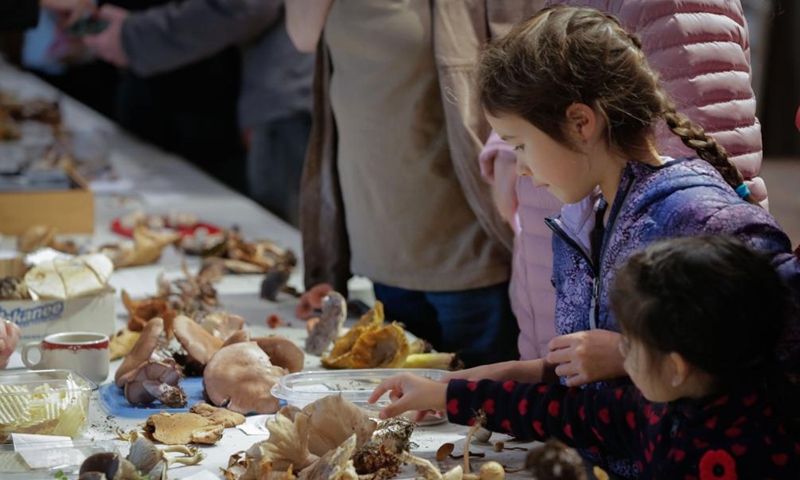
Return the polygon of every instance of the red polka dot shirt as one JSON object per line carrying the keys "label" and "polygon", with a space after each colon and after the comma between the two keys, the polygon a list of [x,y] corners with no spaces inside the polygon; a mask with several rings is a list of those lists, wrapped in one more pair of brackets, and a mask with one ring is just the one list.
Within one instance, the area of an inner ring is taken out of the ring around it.
{"label": "red polka dot shirt", "polygon": [[791,435],[760,387],[722,394],[703,400],[681,400],[665,404],[649,403],[634,386],[598,390],[571,388],[554,384],[528,384],[508,382],[454,380],[449,382],[447,393],[447,411],[450,422],[469,425],[477,411],[483,410],[487,418],[486,428],[521,438],[543,440],[553,436],[574,447],[635,460],[642,479],[727,480],[771,479],[776,480],[800,480],[800,442]]}

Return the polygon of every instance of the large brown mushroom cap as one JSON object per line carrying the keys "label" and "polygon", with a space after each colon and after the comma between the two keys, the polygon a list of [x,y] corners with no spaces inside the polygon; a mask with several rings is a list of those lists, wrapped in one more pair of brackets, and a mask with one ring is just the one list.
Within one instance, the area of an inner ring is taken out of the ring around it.
{"label": "large brown mushroom cap", "polygon": [[123,378],[130,372],[136,369],[142,364],[150,359],[158,344],[159,339],[164,330],[164,321],[160,318],[154,318],[147,323],[141,333],[140,337],[116,372],[115,377],[116,385],[120,388],[124,387],[127,378]]}
{"label": "large brown mushroom cap", "polygon": [[302,350],[290,340],[284,337],[275,335],[271,335],[267,337],[253,339],[258,345],[268,356],[272,364],[286,369],[291,373],[295,373],[301,371],[304,365],[305,356]]}
{"label": "large brown mushroom cap", "polygon": [[196,322],[185,316],[179,315],[173,321],[174,334],[182,346],[193,359],[204,365],[207,364],[214,354],[222,347],[223,341],[215,337]]}
{"label": "large brown mushroom cap", "polygon": [[356,448],[360,448],[370,440],[377,425],[375,421],[370,418],[365,410],[346,400],[340,395],[330,395],[319,399],[304,407],[303,412],[310,415],[309,441],[308,448],[311,453],[320,456],[338,447],[354,434],[357,436]]}
{"label": "large brown mushroom cap", "polygon": [[283,368],[272,365],[266,353],[254,342],[244,342],[229,345],[219,350],[207,364],[203,375],[206,394],[214,405],[223,406],[233,411],[245,414],[249,413],[270,414],[277,412],[279,408],[279,402],[270,392],[273,385],[288,372]]}

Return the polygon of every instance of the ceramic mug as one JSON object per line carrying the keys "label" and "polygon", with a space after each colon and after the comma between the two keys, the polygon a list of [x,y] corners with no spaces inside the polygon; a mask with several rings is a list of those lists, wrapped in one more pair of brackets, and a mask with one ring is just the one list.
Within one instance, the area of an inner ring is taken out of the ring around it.
{"label": "ceramic mug", "polygon": [[[107,335],[93,332],[65,332],[48,335],[40,342],[31,342],[26,344],[21,351],[22,362],[30,369],[64,369],[76,371],[98,385],[105,381],[108,375],[110,359],[109,348],[109,339]],[[39,362],[34,362],[29,358],[31,350],[39,350]]]}

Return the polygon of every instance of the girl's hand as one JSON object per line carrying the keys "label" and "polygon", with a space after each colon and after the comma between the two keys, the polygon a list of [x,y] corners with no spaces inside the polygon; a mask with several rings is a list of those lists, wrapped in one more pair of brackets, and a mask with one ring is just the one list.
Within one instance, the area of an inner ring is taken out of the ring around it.
{"label": "girl's hand", "polygon": [[21,330],[15,323],[5,320],[0,325],[0,368],[4,368],[8,365],[9,358],[14,351],[21,335]]}
{"label": "girl's hand", "polygon": [[618,348],[621,337],[620,333],[599,329],[570,334],[554,338],[548,345],[550,351],[546,358],[546,362],[557,365],[555,371],[557,375],[566,377],[566,385],[572,387],[603,380],[607,380],[627,375],[623,369],[624,358]]}
{"label": "girl's hand", "polygon": [[369,403],[374,403],[387,392],[390,392],[389,396],[392,403],[379,412],[380,419],[390,418],[411,410],[423,411],[432,410],[444,410],[446,406],[446,400],[447,384],[419,376],[407,373],[403,373],[387,378],[378,385],[368,400]]}

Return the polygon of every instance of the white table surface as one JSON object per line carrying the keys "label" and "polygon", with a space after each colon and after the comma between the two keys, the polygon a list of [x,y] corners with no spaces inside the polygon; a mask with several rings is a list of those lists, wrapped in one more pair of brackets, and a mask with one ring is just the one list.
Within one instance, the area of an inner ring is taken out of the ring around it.
{"label": "white table surface", "polygon": [[[177,211],[197,214],[201,220],[226,227],[238,224],[245,239],[268,238],[283,247],[292,249],[300,258],[301,246],[299,231],[280,220],[250,200],[234,192],[183,160],[127,134],[109,120],[76,101],[63,95],[37,78],[0,61],[0,89],[14,92],[23,97],[60,97],[66,125],[75,130],[102,130],[107,136],[111,162],[120,176],[131,188],[126,191],[95,193],[95,232],[93,236],[75,237],[79,240],[99,244],[120,239],[109,228],[112,220],[133,210],[142,209],[149,213]],[[245,317],[254,336],[277,333],[301,342],[305,339],[305,322],[294,318],[295,299],[285,294],[275,303],[258,299],[261,275],[229,275],[215,285],[223,309]],[[227,429],[222,440],[215,446],[201,447],[207,456],[200,465],[170,469],[170,478],[221,478],[220,467],[226,466],[229,456],[267,438],[267,435],[248,435],[237,429]],[[157,265],[123,269],[113,274],[110,284],[119,290],[123,288],[135,298],[155,294],[157,274],[164,272],[170,277],[180,277],[181,254],[169,247]],[[110,416],[101,408],[96,391],[92,398],[90,415],[84,439],[115,442],[122,452],[127,452],[127,443],[115,439],[118,429],[126,432],[138,427],[142,421]],[[445,423],[436,426],[419,427],[413,436],[414,454],[433,460],[437,449],[444,442],[456,443],[455,453],[461,453],[466,427]],[[519,451],[493,453],[490,444],[475,444],[471,451],[486,452],[486,459],[494,459],[509,467],[520,467],[527,453]],[[350,284],[351,294],[371,303],[371,285],[364,279],[356,279]],[[268,329],[265,320],[271,313],[277,313],[292,326]],[[302,287],[302,264],[299,264],[289,282],[291,286]],[[117,322],[121,329],[127,320],[126,311],[118,299]],[[306,356],[306,370],[321,369],[318,357]],[[14,248],[15,238],[0,238],[0,249]],[[187,264],[196,271],[197,257],[186,257]],[[509,440],[508,436],[495,434],[491,441]],[[116,361],[111,364],[110,381],[120,362]],[[460,465],[460,460],[448,460],[448,466]],[[533,444],[518,444],[529,449]]]}

